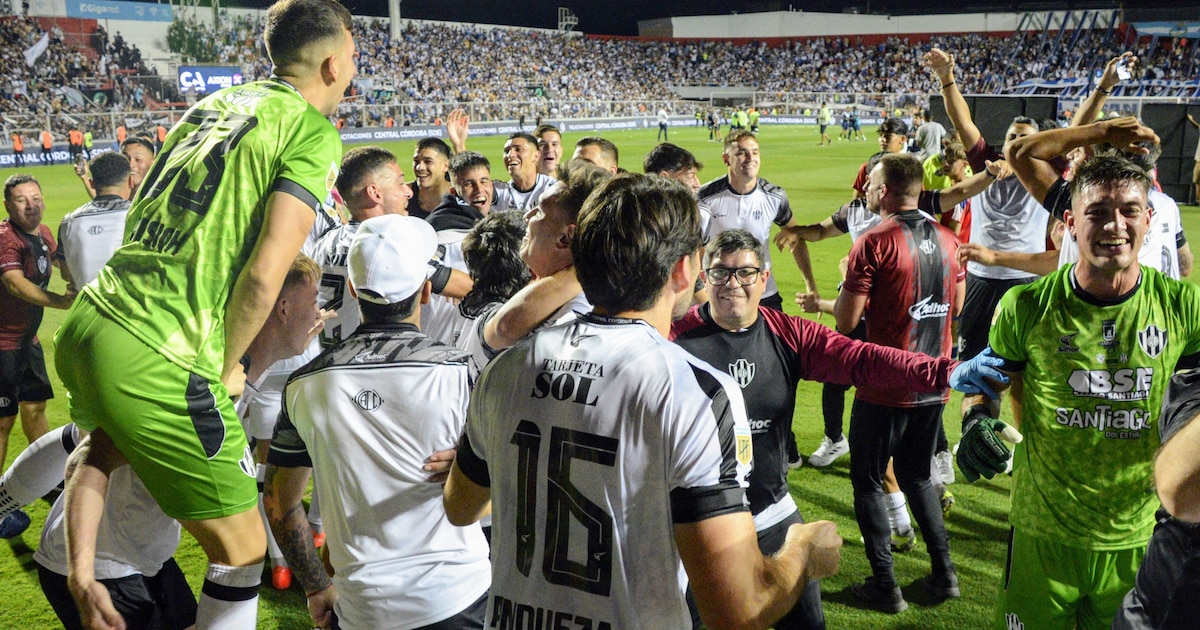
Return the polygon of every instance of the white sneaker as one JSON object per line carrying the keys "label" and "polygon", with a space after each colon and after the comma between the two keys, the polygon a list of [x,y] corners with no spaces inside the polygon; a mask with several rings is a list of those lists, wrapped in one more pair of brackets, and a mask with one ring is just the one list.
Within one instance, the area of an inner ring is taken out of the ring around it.
{"label": "white sneaker", "polygon": [[848,443],[845,437],[835,442],[831,441],[828,437],[824,437],[821,444],[815,452],[809,456],[809,464],[816,467],[823,467],[828,465],[845,454],[849,453]]}
{"label": "white sneaker", "polygon": [[955,474],[953,464],[953,456],[950,451],[940,451],[934,455],[936,466],[943,485],[949,485],[955,483]]}

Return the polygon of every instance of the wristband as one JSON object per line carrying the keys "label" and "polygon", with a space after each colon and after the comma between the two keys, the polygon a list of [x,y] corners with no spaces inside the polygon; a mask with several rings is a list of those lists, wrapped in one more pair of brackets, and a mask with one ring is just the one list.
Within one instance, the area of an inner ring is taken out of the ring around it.
{"label": "wristband", "polygon": [[941,86],[941,89],[945,89],[951,86],[952,86],[956,85],[956,81],[953,80],[947,83],[943,83]]}
{"label": "wristband", "polygon": [[1101,93],[1107,96],[1111,96],[1111,91],[1108,89],[1106,89],[1101,86],[1097,86],[1096,91]]}
{"label": "wristband", "polygon": [[989,170],[985,168],[985,172],[989,178],[994,179],[992,180],[998,179],[998,176],[994,174]]}

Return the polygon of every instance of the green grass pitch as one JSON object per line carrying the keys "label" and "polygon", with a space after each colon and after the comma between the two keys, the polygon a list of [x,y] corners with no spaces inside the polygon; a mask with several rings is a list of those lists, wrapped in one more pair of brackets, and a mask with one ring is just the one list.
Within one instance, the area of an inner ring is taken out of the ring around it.
{"label": "green grass pitch", "polygon": [[[988,627],[1005,557],[1009,478],[950,486],[959,501],[947,520],[952,553],[961,581],[963,598],[936,604],[924,596],[919,581],[929,572],[928,558],[921,543],[912,553],[896,554],[896,576],[911,606],[904,614],[889,616],[858,608],[847,587],[870,574],[854,517],[847,456],[823,470],[806,466],[789,474],[790,485],[806,520],[833,519],[845,541],[840,573],[821,585],[829,628],[975,628]],[[859,165],[878,149],[873,133],[868,142],[835,142],[832,146],[818,147],[815,127],[764,127],[761,133],[762,177],[786,189],[799,223],[817,223],[851,198],[851,184]],[[0,628],[56,628],[57,620],[39,589],[33,555],[49,505],[40,500],[28,509],[34,524],[22,536],[4,543],[9,549],[0,553],[0,583],[4,584],[6,606],[0,607]],[[61,217],[87,200],[69,165],[28,169],[41,181],[48,206],[45,223],[56,230]],[[265,574],[259,614],[259,628],[310,628],[300,587],[281,592],[269,588],[269,574]],[[802,453],[810,453],[821,441],[820,383],[801,383],[793,426]],[[822,296],[834,297],[838,280],[837,261],[849,251],[850,239],[842,236],[809,247]],[[699,174],[703,182],[724,174],[720,144],[708,141],[706,132],[694,127],[672,128],[671,140],[693,151],[707,167]],[[53,370],[53,334],[62,320],[63,311],[48,310],[40,332],[57,395],[47,408],[51,428],[67,423],[65,393]],[[625,169],[641,172],[641,159],[654,144],[655,128],[612,133],[607,136],[619,145]],[[197,592],[206,566],[200,549],[186,534],[176,557]],[[500,157],[503,140],[499,137],[472,138],[468,146],[489,156],[497,179],[507,179]],[[798,273],[788,256],[779,256],[775,271],[782,293],[788,298],[803,287]],[[951,444],[959,438],[959,396],[954,395],[947,407],[946,428]],[[412,142],[384,145],[396,152],[407,176],[411,178]],[[1197,208],[1185,206],[1182,220],[1189,234],[1200,234]],[[13,431],[7,462],[11,462],[26,444],[19,428]],[[565,135],[565,156],[580,134]],[[787,312],[799,315],[798,307],[785,298]],[[61,290],[63,284],[56,274],[52,289]],[[833,326],[828,315],[819,321]],[[847,419],[851,401],[847,395]]]}

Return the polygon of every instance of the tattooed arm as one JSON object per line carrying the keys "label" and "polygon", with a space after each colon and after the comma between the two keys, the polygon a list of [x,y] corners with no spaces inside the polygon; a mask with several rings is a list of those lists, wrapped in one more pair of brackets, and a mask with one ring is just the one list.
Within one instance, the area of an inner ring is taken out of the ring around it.
{"label": "tattooed arm", "polygon": [[306,467],[282,467],[271,464],[267,468],[264,486],[263,504],[275,538],[295,576],[307,595],[309,612],[315,624],[320,627],[329,627],[334,619],[334,606],[338,595],[313,543],[312,534],[302,503],[302,499],[312,470]]}

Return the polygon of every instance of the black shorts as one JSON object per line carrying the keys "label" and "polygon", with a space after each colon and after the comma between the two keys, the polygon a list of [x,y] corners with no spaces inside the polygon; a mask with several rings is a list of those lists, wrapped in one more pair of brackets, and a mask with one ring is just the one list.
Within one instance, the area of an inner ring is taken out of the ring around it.
{"label": "black shorts", "polygon": [[34,402],[52,399],[54,395],[45,365],[43,349],[40,343],[35,342],[19,350],[0,350],[0,417],[17,416],[19,402]]}
{"label": "black shorts", "polygon": [[968,273],[966,281],[966,293],[959,321],[958,338],[958,360],[963,361],[971,359],[988,346],[991,327],[999,301],[1010,288],[1033,282],[1036,278],[997,280],[985,278]]}
{"label": "black shorts", "polygon": [[[139,574],[117,579],[99,580],[109,591],[115,608],[124,618],[128,628],[142,628],[154,630],[182,630],[195,624],[197,608],[196,600],[181,570],[173,558],[166,561],[155,577],[147,577]],[[38,565],[39,579],[43,592],[65,628],[71,630],[82,629],[78,611],[68,589],[66,577]]]}

